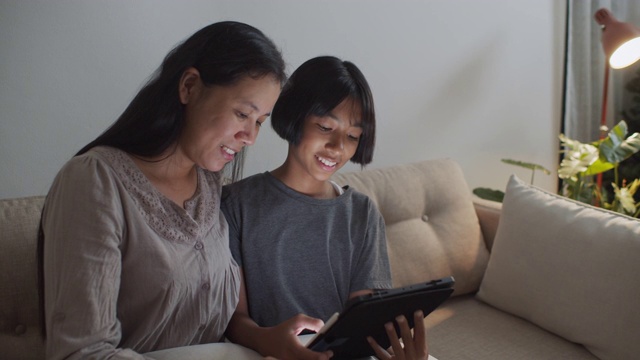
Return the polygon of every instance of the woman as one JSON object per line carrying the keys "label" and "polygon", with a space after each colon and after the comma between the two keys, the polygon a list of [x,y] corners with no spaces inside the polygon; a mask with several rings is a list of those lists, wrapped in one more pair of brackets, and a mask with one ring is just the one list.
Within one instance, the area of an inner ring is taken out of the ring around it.
{"label": "woman", "polygon": [[[229,224],[231,252],[244,273],[238,309],[229,326],[228,334],[230,339],[259,350],[262,354],[287,359],[311,357],[290,331],[292,325],[300,331],[315,319],[326,319],[343,308],[348,299],[369,293],[374,289],[391,288],[391,277],[387,255],[384,220],[374,204],[367,196],[348,187],[342,188],[331,180],[331,176],[349,161],[365,166],[372,161],[375,141],[375,114],[372,94],[364,76],[353,63],[325,55],[305,62],[289,78],[273,110],[272,125],[277,134],[289,143],[287,156],[283,164],[273,171],[258,174],[223,188],[223,209]],[[427,350],[421,313],[416,315],[415,342],[404,318],[398,319],[405,348],[401,346],[392,326],[387,328],[394,352],[404,359],[427,358]],[[385,359],[393,356],[372,341],[372,346],[379,358]],[[254,333],[261,336],[243,336]]]}
{"label": "woman", "polygon": [[201,29],[169,53],[154,76],[139,92],[116,122],[104,133],[83,148],[59,172],[48,194],[41,221],[40,252],[43,280],[43,297],[47,358],[141,358],[141,353],[168,348],[220,341],[237,304],[240,283],[238,267],[229,254],[227,224],[219,209],[223,167],[234,160],[239,169],[241,150],[254,142],[261,125],[269,115],[285,80],[284,62],[273,42],[257,29],[238,22],[219,22]]}

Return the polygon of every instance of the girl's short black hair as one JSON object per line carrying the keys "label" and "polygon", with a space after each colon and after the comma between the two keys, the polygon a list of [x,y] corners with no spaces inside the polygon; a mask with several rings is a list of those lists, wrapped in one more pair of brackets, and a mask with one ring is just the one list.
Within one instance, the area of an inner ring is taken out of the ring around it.
{"label": "girl's short black hair", "polygon": [[274,107],[271,117],[271,123],[273,128],[278,135],[293,145],[299,144],[304,123],[309,116],[325,116],[346,99],[351,99],[355,105],[360,105],[362,133],[355,153],[351,161],[364,166],[372,161],[375,143],[375,115],[373,98],[369,85],[361,71],[353,63],[331,56],[321,56],[309,60],[304,63],[293,72],[284,86],[283,90]]}

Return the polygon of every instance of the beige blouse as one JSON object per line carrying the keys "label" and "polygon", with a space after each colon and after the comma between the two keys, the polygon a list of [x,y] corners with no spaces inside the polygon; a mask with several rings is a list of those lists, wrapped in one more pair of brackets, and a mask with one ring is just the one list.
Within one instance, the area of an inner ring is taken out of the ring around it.
{"label": "beige blouse", "polygon": [[83,155],[72,158],[62,169],[55,179],[46,201],[43,215],[44,249],[45,309],[47,338],[46,343],[47,359],[104,358],[143,358],[142,353],[160,349],[219,341],[237,304],[240,283],[238,267],[229,252],[227,223],[220,209],[221,175],[198,168],[198,187],[194,196],[180,208],[154,188],[125,152],[113,148],[97,147]]}

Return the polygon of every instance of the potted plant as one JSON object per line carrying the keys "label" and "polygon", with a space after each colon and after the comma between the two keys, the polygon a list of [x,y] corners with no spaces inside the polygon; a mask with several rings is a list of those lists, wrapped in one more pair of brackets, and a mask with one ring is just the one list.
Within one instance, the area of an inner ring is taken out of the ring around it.
{"label": "potted plant", "polygon": [[[561,133],[560,140],[564,148],[564,155],[558,170],[558,177],[563,180],[562,195],[580,201],[635,217],[640,216],[640,207],[634,196],[640,184],[640,179],[626,180],[619,177],[618,169],[621,162],[627,159],[640,150],[640,133],[635,133],[629,136],[626,122],[622,120],[609,133],[606,138],[587,144],[568,138]],[[611,184],[611,192],[608,186],[597,183],[597,175],[612,170],[614,180]]]}
{"label": "potted plant", "polygon": [[[640,186],[640,179],[629,180],[620,178],[618,170],[621,162],[629,158],[640,150],[640,134],[636,132],[628,136],[628,127],[624,120],[618,123],[608,134],[606,138],[590,143],[582,143],[560,134],[559,138],[563,148],[562,152],[564,155],[558,169],[558,175],[562,182],[560,194],[569,198],[603,208],[634,217],[640,217],[640,201],[636,201],[636,194]],[[504,192],[486,188],[475,188],[472,193],[481,198],[501,202],[504,196]],[[549,170],[537,164],[508,159],[501,159],[506,163],[527,168],[532,170],[531,184],[533,184],[535,170],[541,170],[546,174],[550,174]],[[609,184],[602,184],[598,179],[606,172],[613,172],[613,181]]]}

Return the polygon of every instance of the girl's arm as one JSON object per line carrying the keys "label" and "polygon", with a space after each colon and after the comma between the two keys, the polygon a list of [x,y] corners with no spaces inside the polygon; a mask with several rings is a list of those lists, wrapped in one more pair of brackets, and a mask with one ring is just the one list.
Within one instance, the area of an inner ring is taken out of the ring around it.
{"label": "girl's arm", "polygon": [[244,282],[244,277],[241,270],[241,286],[238,306],[227,328],[226,336],[233,342],[255,350],[264,356],[272,356],[281,360],[296,359],[306,360],[317,359],[328,359],[332,356],[331,352],[321,353],[312,351],[301,344],[297,337],[304,329],[319,331],[323,325],[323,321],[301,314],[297,315],[273,327],[260,327],[249,315],[246,292]]}

